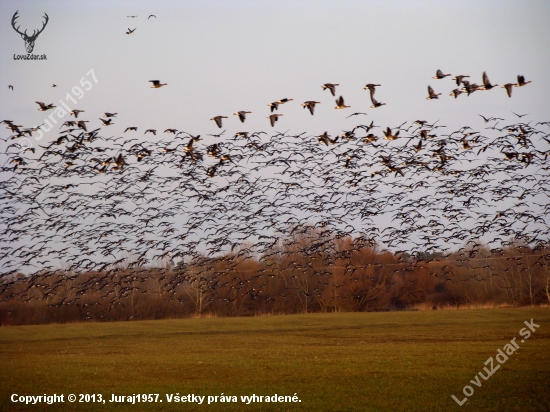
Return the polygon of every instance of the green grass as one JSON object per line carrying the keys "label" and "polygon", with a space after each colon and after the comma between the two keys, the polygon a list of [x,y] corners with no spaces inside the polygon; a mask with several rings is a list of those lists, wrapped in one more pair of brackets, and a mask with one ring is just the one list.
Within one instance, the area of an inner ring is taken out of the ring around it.
{"label": "green grass", "polygon": [[[196,319],[9,327],[0,328],[0,410],[50,411],[57,410],[180,411],[184,410],[369,411],[550,411],[550,308],[524,308],[374,313],[317,314],[245,318]],[[25,405],[9,402],[12,392],[21,395],[99,393],[110,400],[111,394],[159,393],[164,402],[153,404],[95,404],[77,403]],[[484,362],[514,337],[518,337],[524,321],[532,318],[541,326],[501,368],[479,388],[468,382],[485,366]],[[206,404],[166,403],[166,393],[209,395],[236,395],[240,402]],[[298,395],[301,403],[255,404],[245,405],[240,400],[240,395]],[[474,386],[475,392],[461,408],[451,398],[452,393],[461,400],[464,385]]]}

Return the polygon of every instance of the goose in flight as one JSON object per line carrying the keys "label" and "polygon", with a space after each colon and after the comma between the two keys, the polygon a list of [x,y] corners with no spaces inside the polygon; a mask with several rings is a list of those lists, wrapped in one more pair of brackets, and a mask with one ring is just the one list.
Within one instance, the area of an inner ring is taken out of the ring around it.
{"label": "goose in flight", "polygon": [[518,75],[517,78],[517,82],[516,86],[519,87],[525,86],[527,84],[533,82],[531,81],[527,81],[526,83],[524,76],[522,75]]}
{"label": "goose in flight", "polygon": [[493,88],[494,87],[498,86],[498,84],[493,85],[491,84],[487,75],[484,71],[482,76],[483,82],[484,85],[481,88],[484,90],[489,90]]}
{"label": "goose in flight", "polygon": [[127,127],[124,132],[124,133],[128,131],[137,131],[137,127]]}
{"label": "goose in flight", "polygon": [[270,111],[272,112],[276,110],[278,110],[279,102],[277,101],[275,102],[273,102],[267,105],[270,107]]}
{"label": "goose in flight", "polygon": [[114,165],[112,166],[112,170],[122,170],[124,165],[128,165],[127,164],[123,155],[120,153],[114,160]]}
{"label": "goose in flight", "polygon": [[222,120],[223,118],[227,118],[227,116],[216,116],[210,119],[211,120],[215,121],[218,127],[221,128],[222,128]]}
{"label": "goose in flight", "polygon": [[38,102],[38,101],[35,103],[39,104],[40,108],[37,110],[42,111],[46,111],[50,109],[52,109],[57,106],[55,106],[52,104],[47,105],[42,102]]}
{"label": "goose in flight", "polygon": [[193,152],[194,149],[193,146],[194,141],[193,137],[191,137],[188,142],[188,143],[184,149],[185,154],[186,153],[190,153]]}
{"label": "goose in flight", "polygon": [[103,126],[115,125],[114,124],[113,122],[112,124],[112,118],[105,119],[101,118],[98,118],[103,122]]}
{"label": "goose in flight", "polygon": [[357,113],[352,113],[352,114],[346,117],[346,119],[353,116],[363,115],[367,115],[367,113],[359,112],[355,112]]}
{"label": "goose in flight", "polygon": [[345,105],[343,96],[340,96],[336,101],[336,105],[335,109],[342,109],[352,107],[350,106]]}
{"label": "goose in flight", "polygon": [[456,100],[457,96],[463,93],[463,91],[458,89],[454,89],[450,94],[450,96],[454,96]]}
{"label": "goose in flight", "polygon": [[271,114],[271,115],[266,118],[268,118],[270,119],[270,123],[273,128],[274,126],[276,121],[278,121],[278,117],[281,116],[283,116],[283,114]]}
{"label": "goose in flight", "polygon": [[451,76],[451,74],[444,74],[439,68],[436,72],[436,75],[431,78],[438,79],[442,79],[448,76]]}
{"label": "goose in flight", "polygon": [[471,76],[465,75],[458,75],[451,79],[456,81],[456,85],[458,86],[462,83],[464,78],[469,77]]}
{"label": "goose in flight", "polygon": [[428,90],[429,96],[425,99],[429,100],[434,99],[438,99],[438,96],[442,94],[440,93],[438,93],[436,94],[431,86],[428,86]]}
{"label": "goose in flight", "polygon": [[523,114],[521,115],[516,113],[512,111],[512,113],[518,117],[519,118],[521,118],[528,115],[529,114]]}
{"label": "goose in flight", "polygon": [[103,117],[106,118],[117,117],[115,116],[119,113],[111,113],[105,112]]}
{"label": "goose in flight", "polygon": [[385,135],[384,139],[389,140],[395,140],[399,138],[399,130],[394,134],[393,134],[391,129],[388,126],[385,132],[384,130],[384,135]]}
{"label": "goose in flight", "polygon": [[370,91],[371,99],[374,95],[375,91],[375,87],[382,86],[379,84],[374,84],[368,83],[364,88],[364,90],[368,90]]}
{"label": "goose in flight", "polygon": [[271,112],[278,110],[279,104],[283,104],[285,103],[294,100],[291,98],[284,98],[277,101],[273,102],[267,105],[271,108]]}
{"label": "goose in flight", "polygon": [[246,118],[246,114],[250,114],[253,112],[247,111],[238,111],[233,114],[238,116],[240,121],[244,123],[244,122]]}
{"label": "goose in flight", "polygon": [[333,139],[330,139],[330,135],[325,131],[322,135],[316,136],[318,139],[319,143],[326,144],[324,145],[329,146],[329,142],[331,144],[336,144],[339,138],[339,136],[337,136]]}
{"label": "goose in flight", "polygon": [[332,95],[335,96],[335,87],[340,85],[338,84],[327,83],[322,86],[321,86],[323,90],[329,89]]}
{"label": "goose in flight", "polygon": [[149,15],[148,19],[150,19],[152,17],[158,18],[155,16],[157,15],[150,14],[152,15]]}
{"label": "goose in flight", "polygon": [[158,80],[152,80],[148,81],[154,84],[151,85],[151,88],[159,88],[166,85],[169,85],[165,83],[160,83],[160,81]]}
{"label": "goose in flight", "polygon": [[132,34],[136,29],[135,27],[132,31],[129,27],[128,30],[126,33],[127,34]]}
{"label": "goose in flight", "polygon": [[84,112],[84,110],[80,110],[76,109],[70,112],[70,114],[74,116],[76,118],[77,118],[79,113]]}
{"label": "goose in flight", "polygon": [[377,108],[383,105],[386,105],[386,103],[382,103],[378,102],[371,94],[371,101],[373,104],[369,107],[373,108]]}
{"label": "goose in flight", "polygon": [[377,141],[378,139],[378,137],[371,133],[368,134],[368,135],[364,137],[364,141],[367,143],[371,143]]}
{"label": "goose in flight", "polygon": [[508,83],[503,86],[501,86],[501,88],[505,88],[507,93],[510,99],[512,96],[512,90],[514,86],[516,86],[517,85],[512,83]]}
{"label": "goose in flight", "polygon": [[491,117],[488,118],[480,114],[477,114],[487,123],[491,121],[495,121],[500,120],[504,121],[505,120],[501,118]]}
{"label": "goose in flight", "polygon": [[312,116],[313,114],[314,116],[314,109],[316,104],[320,104],[320,102],[314,101],[307,101],[301,104],[304,108],[308,108]]}
{"label": "goose in flight", "polygon": [[75,124],[77,126],[81,129],[87,132],[87,128],[85,124],[86,123],[90,121],[79,120],[81,121],[76,121]]}
{"label": "goose in flight", "polygon": [[471,84],[467,81],[463,81],[464,86],[461,90],[466,91],[468,96],[477,90],[479,90],[481,87],[475,83],[473,84]]}
{"label": "goose in flight", "polygon": [[156,136],[156,129],[147,129],[144,134],[151,133]]}
{"label": "goose in flight", "polygon": [[212,145],[207,148],[207,152],[208,156],[216,158],[219,158],[220,154],[219,149],[219,143],[218,145],[217,143]]}
{"label": "goose in flight", "polygon": [[12,90],[14,89],[12,85],[8,85],[8,88]]}
{"label": "goose in flight", "polygon": [[292,98],[284,98],[279,100],[278,101],[279,104],[283,104],[287,102],[295,100]]}

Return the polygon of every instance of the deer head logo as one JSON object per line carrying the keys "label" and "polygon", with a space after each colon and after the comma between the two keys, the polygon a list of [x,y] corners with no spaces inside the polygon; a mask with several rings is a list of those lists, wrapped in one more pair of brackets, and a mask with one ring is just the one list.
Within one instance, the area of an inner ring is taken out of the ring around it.
{"label": "deer head logo", "polygon": [[39,31],[34,30],[31,36],[27,35],[27,30],[24,32],[19,31],[19,26],[17,27],[15,26],[16,20],[19,16],[18,15],[18,11],[16,11],[12,19],[12,26],[17,33],[21,35],[25,42],[25,46],[28,54],[33,52],[35,41],[39,34],[43,31],[47,24],[49,19],[48,15],[45,12],[45,20],[42,27]]}

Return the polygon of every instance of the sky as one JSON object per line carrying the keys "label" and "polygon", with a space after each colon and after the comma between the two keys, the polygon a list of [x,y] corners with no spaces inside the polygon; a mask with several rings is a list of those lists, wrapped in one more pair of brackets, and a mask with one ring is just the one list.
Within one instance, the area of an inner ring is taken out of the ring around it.
{"label": "sky", "polygon": [[[60,100],[73,109],[85,110],[82,118],[90,121],[88,128],[99,128],[104,111],[119,113],[108,133],[121,135],[126,127],[137,126],[139,139],[153,139],[143,130],[174,128],[203,136],[226,130],[228,136],[240,131],[274,131],[317,135],[326,131],[335,135],[360,123],[392,127],[419,119],[459,128],[464,125],[483,127],[483,121],[478,115],[502,117],[511,122],[517,120],[511,111],[536,121],[546,121],[550,112],[550,24],[550,3],[546,1],[255,1],[77,1],[1,1],[0,6],[0,116],[27,127],[41,124],[51,112],[39,112],[35,100],[60,106]],[[448,94],[456,87],[450,77],[440,80],[431,79],[438,68],[453,75],[469,75],[471,81],[480,84],[483,70],[494,84],[514,83],[520,73],[533,82],[522,88],[515,88],[511,99],[501,87],[455,99]],[[11,17],[19,10],[18,25],[29,32],[41,27],[44,12],[50,17],[47,26],[36,40],[34,54],[46,54],[47,61],[14,60],[14,55],[25,54],[24,42],[11,26]],[[274,128],[270,128],[268,103],[284,98],[294,98],[277,112],[283,114]],[[336,97],[342,94],[349,109],[335,110],[335,98],[320,86],[327,82],[339,84]],[[366,83],[379,83],[375,97],[386,105],[372,110]],[[97,80],[87,92],[73,89],[91,78],[91,69]],[[300,104],[307,100],[319,101],[313,117]],[[244,125],[232,114],[239,110],[251,111]],[[438,100],[426,100],[428,84],[440,95]],[[210,118],[220,115],[228,116],[220,130]],[[153,90],[148,81],[158,79],[169,86]],[[74,104],[67,96],[75,90],[79,97]],[[55,130],[44,135],[47,142],[58,135]],[[0,137],[10,136],[10,131],[1,128]],[[346,117],[358,111],[367,115]],[[125,31],[136,28],[129,36]]]}
{"label": "sky", "polygon": [[[101,128],[104,136],[126,136],[148,142],[169,141],[173,135],[162,133],[169,127],[203,137],[203,147],[224,140],[241,131],[316,135],[328,132],[333,137],[360,124],[376,124],[379,137],[382,129],[421,120],[448,127],[437,131],[450,133],[466,125],[479,131],[488,126],[479,115],[502,118],[500,125],[518,123],[515,113],[527,115],[520,120],[533,123],[550,120],[550,24],[550,1],[363,1],[345,0],[211,1],[15,1],[5,0],[0,3],[0,120],[8,119],[25,128],[41,125],[54,111],[40,112],[36,102],[85,111],[78,118],[89,121],[88,130]],[[448,94],[456,87],[451,76],[468,74],[470,82],[481,84],[484,70],[493,84],[515,83],[519,73],[533,83],[514,89],[511,99],[501,87],[453,98]],[[25,44],[10,22],[17,11],[20,31],[40,29],[46,13],[49,21],[36,40],[33,54],[47,56],[46,60],[21,60],[16,57],[26,54]],[[73,119],[67,114],[52,128],[28,139],[39,155],[43,147],[56,139],[62,122]],[[274,127],[269,126],[269,103],[285,98],[293,100],[279,107],[281,117]],[[335,97],[321,87],[324,83],[337,83],[336,97],[343,96],[349,108],[335,111]],[[368,83],[380,84],[374,97],[385,105],[373,110],[368,91],[363,88]],[[100,120],[105,112],[118,113],[111,126],[103,127]],[[300,104],[308,99],[319,102],[313,116]],[[428,85],[442,95],[436,100],[426,100]],[[240,110],[251,111],[243,124],[232,114]],[[148,80],[158,80],[169,85],[154,90]],[[221,130],[210,118],[226,115]],[[444,79],[432,79],[438,69],[452,75]],[[7,139],[13,132],[0,126],[0,139]],[[146,129],[157,129],[157,136],[143,134]],[[138,127],[138,132],[124,132],[127,127]],[[212,136],[225,130],[222,139]]]}

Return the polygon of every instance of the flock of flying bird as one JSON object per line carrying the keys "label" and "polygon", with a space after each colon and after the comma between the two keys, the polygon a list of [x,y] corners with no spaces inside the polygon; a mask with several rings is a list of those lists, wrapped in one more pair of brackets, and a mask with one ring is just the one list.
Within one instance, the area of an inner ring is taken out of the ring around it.
{"label": "flock of flying bird", "polygon": [[[133,34],[137,28],[131,29],[129,27],[126,33],[128,35]],[[126,17],[130,18],[136,18],[139,16],[135,15],[131,15]],[[158,18],[155,15],[152,14],[148,16],[148,21],[151,17]]]}
{"label": "flock of flying bird", "polygon": [[[477,131],[467,125],[451,132],[442,124],[420,120],[382,129],[372,121],[332,137],[328,132],[319,135],[255,132],[241,132],[222,140],[225,131],[213,136],[215,143],[205,144],[203,138],[171,127],[164,131],[171,138],[151,141],[123,136],[105,137],[102,126],[111,126],[118,113],[103,113],[101,126],[89,131],[88,121],[78,117],[85,110],[74,110],[59,136],[41,148],[25,147],[17,139],[31,135],[37,128],[26,128],[9,119],[2,121],[14,134],[2,139],[7,147],[2,155],[0,261],[0,298],[16,281],[13,276],[25,269],[32,280],[62,273],[95,273],[110,276],[128,270],[147,269],[167,261],[204,267],[203,273],[215,267],[217,262],[235,258],[266,259],[290,248],[308,258],[329,254],[334,261],[339,255],[333,240],[350,237],[358,247],[382,245],[397,253],[417,257],[427,253],[461,251],[468,261],[486,244],[493,253],[518,241],[540,251],[548,250],[549,166],[550,122],[521,122],[498,125],[506,119],[482,116],[485,128]],[[494,88],[483,72],[483,86],[469,83],[463,75],[453,78],[462,89],[453,90],[452,95]],[[203,274],[184,272],[162,284],[167,290]],[[280,116],[279,106],[294,100],[288,97],[268,104],[272,127]],[[385,105],[374,98],[377,84],[366,84],[374,108]],[[517,82],[503,85],[510,97],[512,88],[528,84],[520,75]],[[311,236],[315,241],[300,249],[299,236]],[[312,115],[318,102],[312,100],[301,103]],[[326,83],[321,87],[335,96],[338,84]],[[38,102],[40,112],[55,109],[55,105]],[[243,110],[234,113],[243,124],[250,111]],[[269,270],[274,277],[297,265]],[[211,118],[221,129],[227,116],[216,116]],[[158,80],[150,80],[152,89],[168,85]],[[341,95],[336,101],[336,109],[347,108]],[[430,85],[428,99],[439,98]],[[435,79],[451,76],[438,70]],[[204,280],[215,286],[215,274]],[[137,127],[128,126],[123,132],[137,132]],[[8,295],[5,299],[20,299],[19,295]],[[156,136],[155,128],[144,131]]]}
{"label": "flock of flying bird", "polygon": [[[499,84],[492,85],[489,80],[486,72],[483,72],[482,78],[483,82],[482,86],[469,82],[466,78],[471,76],[463,75],[458,75],[453,78],[456,82],[456,86],[464,85],[461,89],[457,88],[452,91],[450,95],[455,97],[466,92],[468,96],[474,92],[480,90],[490,90]],[[283,98],[268,104],[270,108],[271,114],[267,116],[273,128],[278,120],[284,114],[272,112],[279,110],[279,106],[294,100],[293,98]],[[382,85],[369,83],[363,88],[369,91],[372,104],[370,108],[378,108],[387,104],[375,99],[374,95],[377,87]],[[517,83],[508,83],[503,86],[506,90],[509,97],[512,97],[512,87],[522,87],[532,81],[525,81],[524,75],[517,75]],[[318,101],[308,100],[301,104],[304,109],[308,109],[311,115],[314,115],[315,105],[322,103]],[[340,84],[330,83],[326,83],[321,86],[324,90],[329,90],[332,96],[336,96],[336,88]],[[227,119],[229,116],[217,115],[210,119],[215,122],[219,128],[223,128],[223,119]],[[335,109],[341,109],[350,108],[345,103],[343,96],[339,96],[336,100],[336,104]],[[253,113],[245,110],[241,110],[234,113],[243,124],[246,119],[246,115]],[[438,99],[441,93],[435,93],[432,87],[428,85],[428,100],[434,99]],[[163,83],[159,80],[150,80],[151,88],[160,88],[169,84]],[[441,70],[437,70],[434,79],[443,79],[452,74],[444,74]],[[55,106],[37,102],[41,106],[38,110],[47,110],[55,107]],[[105,125],[111,125],[110,120],[106,121],[101,119]],[[353,113],[349,117],[366,113]]]}
{"label": "flock of flying bird", "polygon": [[[457,86],[464,85],[461,89],[457,88],[452,91],[450,95],[455,97],[466,92],[468,96],[478,90],[490,90],[499,84],[492,85],[489,80],[486,72],[483,72],[482,78],[484,86],[480,86],[475,83],[470,83],[466,78],[471,76],[463,75],[457,75],[452,80],[456,81]],[[284,114],[272,112],[279,110],[279,106],[295,100],[291,98],[283,98],[268,104],[271,114],[267,117],[270,121],[271,126],[274,127],[279,118]],[[387,104],[377,101],[374,97],[376,87],[382,86],[380,84],[368,83],[363,89],[369,91],[372,104],[371,108],[377,108]],[[506,90],[509,97],[512,97],[512,87],[522,87],[532,82],[526,81],[523,75],[517,75],[517,83],[508,83],[503,86]],[[103,126],[107,126],[114,125],[112,117],[116,116],[117,113],[105,113],[104,118],[99,119]],[[310,114],[314,115],[315,105],[322,103],[318,101],[309,100],[302,103],[302,107],[309,110]],[[340,84],[330,83],[326,83],[320,87],[324,90],[329,90],[332,96],[336,96],[336,88]],[[86,121],[80,120],[81,121],[65,122],[65,125],[76,126],[87,132]],[[229,116],[219,115],[211,118],[219,128],[223,128],[223,119],[227,119]],[[343,109],[351,107],[345,104],[343,96],[339,96],[336,100],[336,104],[335,109]],[[245,122],[247,114],[251,114],[251,111],[241,110],[234,113],[239,119],[241,123]],[[16,138],[25,133],[31,134],[34,129],[27,129],[23,131],[11,124],[12,129],[18,133],[12,137]],[[46,105],[44,102],[35,102],[40,106],[38,111],[46,111],[57,107],[52,104]],[[327,144],[330,142],[335,144],[336,140],[331,140],[326,132],[322,135],[318,136],[320,142]],[[163,83],[159,80],[150,80],[151,88],[158,89],[169,84]],[[437,99],[441,93],[435,93],[432,87],[428,85],[428,100]],[[444,74],[439,68],[433,78],[436,79],[444,79],[452,74]],[[391,140],[398,137],[392,135],[391,131],[389,127],[385,133],[385,139]],[[76,119],[83,110],[74,110],[71,113]],[[156,135],[156,129],[147,129],[144,134],[151,133]],[[125,129],[125,132],[131,130],[137,131],[137,127],[131,126]],[[177,133],[176,129],[167,129],[164,133]],[[352,113],[349,117],[366,113]],[[13,85],[7,86],[13,90]],[[247,131],[242,134],[247,135]],[[51,87],[57,87],[55,84]]]}
{"label": "flock of flying bird", "polygon": [[[465,79],[471,77],[467,75],[456,75],[453,79],[456,83],[457,87],[451,91],[450,96],[454,96],[456,98],[463,93],[467,93],[468,96],[474,92],[480,90],[490,90],[499,85],[497,84],[492,85],[485,71],[482,76],[483,85],[479,85],[475,83],[471,83]],[[513,87],[522,87],[532,82],[530,81],[525,81],[525,77],[522,75],[517,75],[517,83],[507,83],[501,87],[505,89],[511,99]],[[431,86],[428,86],[428,95],[427,100],[438,99],[438,96],[442,93],[435,93]],[[444,74],[441,70],[437,70],[436,75],[432,77],[435,79],[443,79],[446,77],[451,76],[451,74]],[[460,89],[461,83],[463,87]]]}

